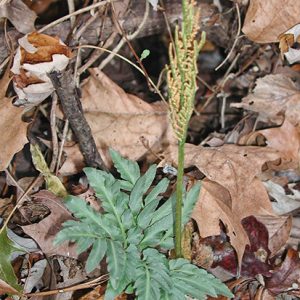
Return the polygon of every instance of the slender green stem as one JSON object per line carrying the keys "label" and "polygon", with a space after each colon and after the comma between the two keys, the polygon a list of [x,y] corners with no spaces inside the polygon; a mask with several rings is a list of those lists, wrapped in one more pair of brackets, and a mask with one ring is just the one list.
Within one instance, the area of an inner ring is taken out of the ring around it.
{"label": "slender green stem", "polygon": [[179,141],[178,148],[178,171],[177,175],[176,192],[176,198],[175,219],[175,253],[177,258],[182,257],[181,245],[182,235],[182,212],[183,190],[183,186],[184,164],[184,151],[185,139],[181,140],[183,141]]}

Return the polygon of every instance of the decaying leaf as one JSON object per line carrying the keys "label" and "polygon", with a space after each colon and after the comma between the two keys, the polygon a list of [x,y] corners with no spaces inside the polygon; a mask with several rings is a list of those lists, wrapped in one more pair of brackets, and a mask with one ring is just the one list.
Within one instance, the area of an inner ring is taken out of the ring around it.
{"label": "decaying leaf", "polygon": [[293,249],[289,249],[286,255],[286,257],[282,264],[274,270],[271,278],[266,280],[266,288],[270,291],[276,295],[283,292],[290,291],[299,291],[300,281],[300,261],[299,252]]}
{"label": "decaying leaf", "polygon": [[256,86],[252,93],[243,99],[242,103],[235,103],[230,106],[240,108],[241,108],[259,113],[259,120],[266,122],[271,121],[281,126],[285,118],[296,127],[300,122],[300,102],[299,100],[300,90],[293,81],[289,77],[282,74],[277,74],[275,75],[267,75],[263,78],[259,78],[256,82]]}
{"label": "decaying leaf", "polygon": [[242,30],[246,35],[251,40],[258,43],[262,43],[277,42],[280,34],[284,33],[290,28],[299,22],[300,6],[300,2],[292,0],[270,0],[266,1],[256,0],[250,0],[250,4],[248,8],[246,16]]}
{"label": "decaying leaf", "polygon": [[59,197],[64,197],[68,194],[65,188],[59,178],[53,174],[51,172],[44,158],[38,145],[38,144],[32,145],[34,144],[30,144],[30,149],[32,157],[32,160],[36,169],[40,172],[41,172],[45,179],[47,185],[47,189],[54,194]]}
{"label": "decaying leaf", "polygon": [[[133,160],[137,160],[145,156],[149,153],[149,148],[154,152],[169,144],[175,144],[176,142],[169,124],[167,107],[161,102],[152,104],[148,104],[136,96],[128,94],[111,80],[103,73],[97,69],[90,69],[91,75],[84,83],[82,87],[82,105],[85,116],[91,128],[98,149],[103,159],[108,166],[110,162],[108,151],[110,147],[118,151],[123,156]],[[68,157],[67,162],[70,166],[69,160],[78,160],[78,155],[73,154],[73,157]],[[71,173],[63,166],[60,173]]]}
{"label": "decaying leaf", "polygon": [[59,71],[63,71],[68,65],[71,54],[70,50],[59,38],[34,32],[25,36],[18,40],[19,46],[16,53],[11,71],[15,74],[13,78],[14,88],[19,98],[14,104],[21,105],[32,106],[37,105],[51,94],[54,90],[52,83],[47,74],[54,70]]}
{"label": "decaying leaf", "polygon": [[65,243],[59,246],[54,246],[53,242],[56,235],[61,229],[61,224],[65,221],[73,219],[71,213],[67,210],[62,201],[62,200],[50,192],[45,190],[42,190],[33,196],[35,201],[41,203],[49,208],[51,212],[48,216],[38,223],[21,227],[24,231],[24,232],[33,238],[38,244],[44,253],[49,256],[53,255],[58,254],[65,256],[69,256],[74,258],[78,257],[75,250],[75,245],[69,245]]}
{"label": "decaying leaf", "polygon": [[12,1],[7,1],[3,4],[2,2],[0,5],[0,18],[7,18],[15,27],[18,31],[24,34],[34,31],[35,29],[34,25],[36,17],[37,17],[35,13],[31,10],[20,0],[10,0]]}

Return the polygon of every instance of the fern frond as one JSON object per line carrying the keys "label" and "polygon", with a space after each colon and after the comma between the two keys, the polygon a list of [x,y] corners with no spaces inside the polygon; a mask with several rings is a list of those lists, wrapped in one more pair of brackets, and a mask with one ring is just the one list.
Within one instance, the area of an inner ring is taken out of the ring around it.
{"label": "fern frond", "polygon": [[169,261],[170,275],[173,281],[174,287],[170,294],[170,298],[176,300],[180,300],[184,299],[184,296],[189,296],[200,300],[202,299],[206,299],[206,295],[211,295],[209,296],[215,297],[219,294],[226,296],[230,298],[234,296],[230,291],[226,285],[225,285],[218,279],[204,270],[199,268],[192,264],[186,259],[178,258],[180,259],[171,260]]}
{"label": "fern frond", "polygon": [[116,151],[112,149],[109,150],[109,151],[115,167],[120,174],[121,178],[126,182],[126,189],[130,191],[140,176],[140,170],[138,165],[137,162],[125,159]]}

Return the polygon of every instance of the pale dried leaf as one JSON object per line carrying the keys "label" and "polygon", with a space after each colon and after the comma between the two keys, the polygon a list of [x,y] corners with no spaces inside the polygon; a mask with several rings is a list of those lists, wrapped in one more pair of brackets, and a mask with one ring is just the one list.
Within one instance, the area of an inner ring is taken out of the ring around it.
{"label": "pale dried leaf", "polygon": [[266,1],[256,0],[251,0],[249,5],[244,23],[242,30],[250,40],[254,41],[258,43],[262,43],[277,42],[279,35],[285,32],[290,28],[299,22],[300,8],[300,2],[292,0],[270,0]]}
{"label": "pale dried leaf", "polygon": [[9,19],[9,20],[15,27],[18,31],[24,34],[34,31],[35,31],[35,29],[34,25],[36,17],[37,17],[35,13],[31,10],[20,0],[12,0],[0,5],[0,17]]}
{"label": "pale dried leaf", "polygon": [[35,201],[41,203],[49,208],[52,213],[38,223],[26,226],[22,226],[22,228],[26,234],[30,236],[37,242],[41,249],[46,255],[50,256],[58,254],[63,256],[67,256],[77,258],[78,256],[75,250],[75,244],[64,243],[58,246],[54,246],[54,239],[57,233],[61,230],[61,226],[63,222],[73,219],[71,213],[67,210],[62,201],[62,200],[50,192],[45,190],[43,190],[38,193],[34,195]]}
{"label": "pale dried leaf", "polygon": [[246,97],[244,97],[242,103],[235,103],[230,106],[240,108],[241,108],[259,113],[259,120],[266,122],[271,121],[279,125],[283,123],[284,118],[285,118],[296,127],[300,122],[300,100],[299,102],[300,91],[289,77],[282,74],[277,74],[275,75],[268,75],[262,78],[259,78],[256,82],[256,86],[252,93]]}

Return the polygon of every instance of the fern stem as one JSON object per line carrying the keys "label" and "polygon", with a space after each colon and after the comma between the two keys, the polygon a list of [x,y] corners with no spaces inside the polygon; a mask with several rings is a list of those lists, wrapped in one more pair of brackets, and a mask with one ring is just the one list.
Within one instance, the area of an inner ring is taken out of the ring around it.
{"label": "fern stem", "polygon": [[182,257],[181,245],[182,235],[182,210],[183,190],[183,186],[184,164],[184,152],[185,138],[178,142],[178,171],[177,175],[176,192],[176,198],[175,219],[175,253],[177,258]]}

